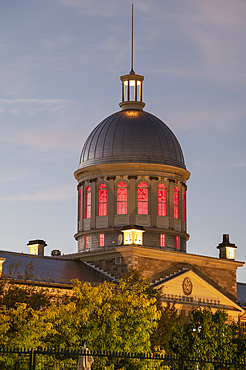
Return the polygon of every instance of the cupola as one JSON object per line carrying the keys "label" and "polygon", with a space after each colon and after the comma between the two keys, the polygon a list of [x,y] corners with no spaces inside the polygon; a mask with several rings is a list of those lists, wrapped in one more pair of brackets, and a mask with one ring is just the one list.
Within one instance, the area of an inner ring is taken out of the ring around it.
{"label": "cupola", "polygon": [[118,104],[121,108],[121,110],[125,110],[134,109],[143,110],[145,103],[142,101],[143,85],[144,76],[143,76],[136,74],[132,69],[129,74],[121,76],[120,79],[122,82],[122,102]]}

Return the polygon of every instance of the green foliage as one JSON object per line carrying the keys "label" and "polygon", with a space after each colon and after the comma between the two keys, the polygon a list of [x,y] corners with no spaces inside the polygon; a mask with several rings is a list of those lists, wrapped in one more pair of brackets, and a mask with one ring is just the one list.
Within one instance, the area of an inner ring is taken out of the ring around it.
{"label": "green foliage", "polygon": [[[238,327],[235,323],[229,324],[226,323],[228,316],[226,311],[222,309],[217,310],[214,314],[210,308],[193,308],[191,311],[188,323],[182,321],[175,327],[173,329],[171,346],[173,351],[183,357],[190,357],[206,359],[217,359],[221,361],[230,361],[237,360],[237,349],[235,339],[238,331]],[[203,365],[199,365],[199,369],[204,369],[208,370],[216,368],[211,364],[205,364]],[[194,364],[186,367],[188,369],[194,369]]]}
{"label": "green foliage", "polygon": [[172,335],[173,331],[177,326],[180,322],[180,319],[177,313],[174,302],[173,304],[168,303],[165,307],[161,306],[161,316],[156,329],[153,333],[151,337],[152,349],[159,348],[162,350],[164,350],[167,355],[171,355],[174,353],[170,347],[172,340]]}
{"label": "green foliage", "polygon": [[[60,304],[56,301],[50,304],[43,304],[42,309],[36,310],[37,306],[32,307],[32,299],[37,298],[35,291],[27,291],[25,287],[13,288],[10,292],[5,291],[0,308],[0,319],[2,324],[0,330],[0,346],[20,347],[24,348],[49,347],[71,348],[80,349],[85,343],[90,350],[102,350],[151,353],[151,334],[156,327],[161,314],[156,305],[157,300],[145,281],[135,280],[132,276],[128,276],[117,284],[104,282],[93,288],[90,284],[83,284],[77,280],[74,281],[74,295]],[[155,360],[153,362],[131,359],[124,361],[120,359],[109,360],[101,357],[97,362],[100,369],[155,369],[158,364]],[[13,297],[13,291],[17,292],[15,297],[16,303],[8,297]],[[49,299],[48,292],[44,297]],[[11,302],[3,306],[3,302]],[[26,299],[27,303],[20,302]],[[23,288],[23,292],[18,290]],[[30,292],[30,301],[28,295]]]}

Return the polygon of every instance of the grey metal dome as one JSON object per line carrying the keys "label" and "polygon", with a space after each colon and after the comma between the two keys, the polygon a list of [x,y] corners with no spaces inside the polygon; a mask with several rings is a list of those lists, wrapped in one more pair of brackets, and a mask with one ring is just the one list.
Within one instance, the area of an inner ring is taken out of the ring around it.
{"label": "grey metal dome", "polygon": [[176,137],[166,124],[153,115],[147,112],[139,110],[124,110],[115,113],[109,116],[96,126],[87,139],[83,147],[81,155],[79,168],[82,168],[94,165],[112,163],[123,163],[128,162],[139,163],[151,163],[168,165],[186,169],[184,158],[181,147]]}

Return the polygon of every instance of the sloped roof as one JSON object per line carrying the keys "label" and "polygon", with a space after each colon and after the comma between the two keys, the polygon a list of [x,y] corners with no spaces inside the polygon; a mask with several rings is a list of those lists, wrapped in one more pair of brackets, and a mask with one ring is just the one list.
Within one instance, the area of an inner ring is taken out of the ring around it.
{"label": "sloped roof", "polygon": [[112,281],[112,279],[81,261],[57,257],[39,256],[2,251],[0,251],[0,258],[4,258],[6,259],[3,265],[3,276],[10,279],[21,280],[25,280],[30,282],[56,284],[71,284],[71,279],[77,279],[83,282],[89,282],[95,285],[105,281]]}
{"label": "sloped roof", "polygon": [[246,306],[246,284],[244,283],[237,283],[237,299],[240,305],[242,306]]}

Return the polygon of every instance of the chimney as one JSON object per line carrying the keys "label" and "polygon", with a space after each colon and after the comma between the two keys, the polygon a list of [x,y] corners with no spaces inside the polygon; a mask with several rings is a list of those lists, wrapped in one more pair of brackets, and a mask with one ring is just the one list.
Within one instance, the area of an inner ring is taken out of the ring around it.
{"label": "chimney", "polygon": [[56,257],[61,256],[61,251],[59,250],[52,250],[51,252],[51,256]]}
{"label": "chimney", "polygon": [[237,248],[234,243],[230,243],[229,238],[229,234],[223,234],[223,241],[217,247],[220,251],[219,258],[221,258],[231,260],[235,260],[235,249]]}
{"label": "chimney", "polygon": [[35,240],[30,240],[28,244],[26,245],[30,247],[30,254],[35,255],[44,255],[44,247],[48,245],[46,243],[44,240],[40,240],[39,239]]}

